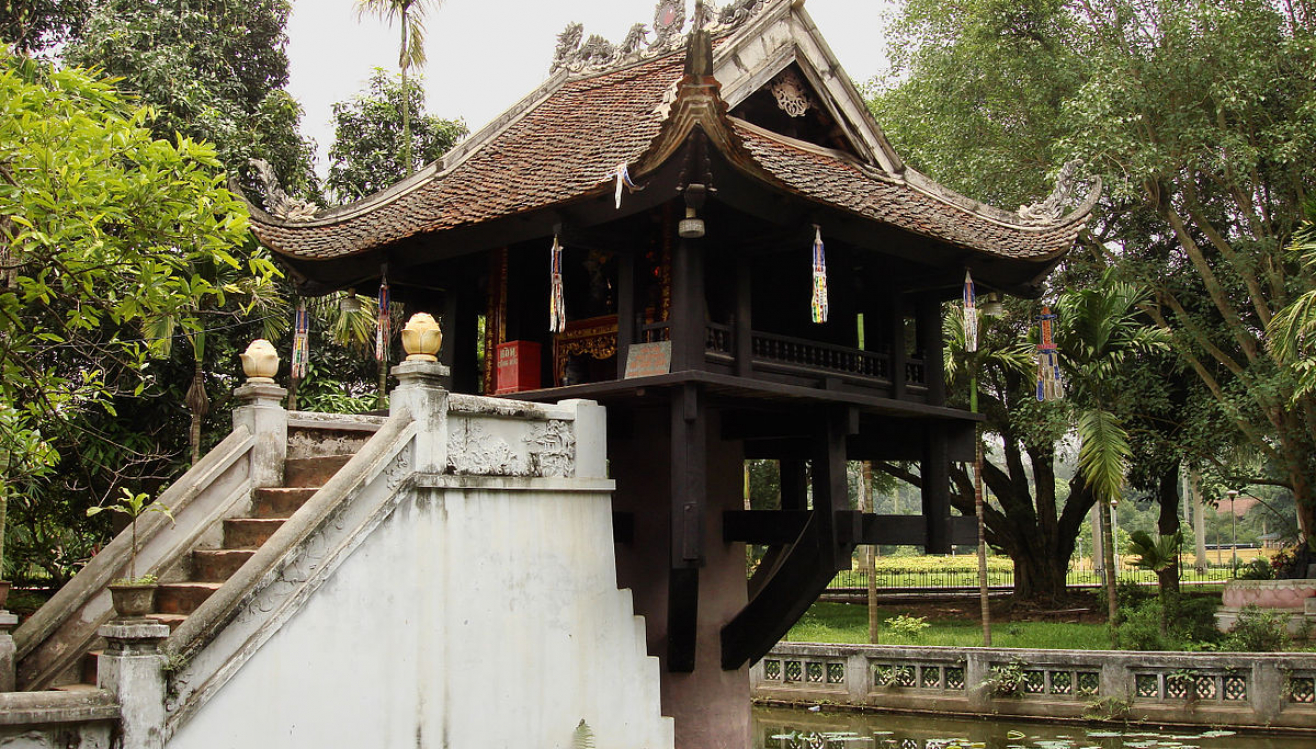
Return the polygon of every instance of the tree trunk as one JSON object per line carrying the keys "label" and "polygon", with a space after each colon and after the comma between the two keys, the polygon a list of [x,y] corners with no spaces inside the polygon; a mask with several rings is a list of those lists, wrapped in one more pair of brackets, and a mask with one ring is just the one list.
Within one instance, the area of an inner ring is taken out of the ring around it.
{"label": "tree trunk", "polygon": [[[877,607],[877,590],[875,574],[875,545],[870,544],[863,546],[862,566],[866,581],[869,644],[878,644],[880,635],[879,625],[880,619]],[[862,461],[861,466],[860,490],[858,494],[861,512],[871,512],[874,503],[869,500],[872,483],[872,466],[870,461]]]}
{"label": "tree trunk", "polygon": [[1206,535],[1205,512],[1201,490],[1201,473],[1199,468],[1194,467],[1190,471],[1190,488],[1191,492],[1190,501],[1192,509],[1194,540],[1195,568],[1199,575],[1206,575],[1208,568],[1206,549]]}
{"label": "tree trunk", "polygon": [[[1178,481],[1179,470],[1177,464],[1164,472],[1159,482],[1159,494],[1160,510],[1158,518],[1158,529],[1160,536],[1173,536],[1180,531]],[[1158,573],[1158,579],[1163,590],[1167,588],[1171,599],[1177,599],[1179,592],[1179,580],[1180,558],[1177,553],[1168,569]]]}
{"label": "tree trunk", "polygon": [[1111,517],[1111,506],[1108,500],[1100,499],[1098,504],[1103,543],[1104,584],[1107,598],[1108,612],[1108,619],[1111,629],[1112,647],[1115,643],[1115,631],[1119,623],[1119,619],[1116,592],[1116,576],[1114,545]]}

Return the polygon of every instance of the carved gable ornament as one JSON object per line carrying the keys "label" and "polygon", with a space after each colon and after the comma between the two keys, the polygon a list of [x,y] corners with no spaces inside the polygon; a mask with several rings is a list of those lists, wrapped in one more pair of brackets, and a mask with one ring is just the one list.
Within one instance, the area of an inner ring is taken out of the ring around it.
{"label": "carved gable ornament", "polygon": [[785,69],[771,82],[770,89],[780,109],[793,118],[803,117],[812,105],[807,88],[803,82],[793,70]]}
{"label": "carved gable ornament", "polygon": [[647,29],[643,23],[634,24],[621,44],[615,45],[597,34],[585,39],[583,25],[571,22],[558,37],[558,42],[549,73],[557,73],[564,70],[574,73],[595,73],[664,54],[677,48],[687,32],[699,25],[714,33],[727,32],[739,27],[768,5],[767,0],[737,0],[720,9],[711,3],[697,2],[693,21],[687,29],[686,0],[659,0],[654,12],[652,29],[654,40],[646,43]]}

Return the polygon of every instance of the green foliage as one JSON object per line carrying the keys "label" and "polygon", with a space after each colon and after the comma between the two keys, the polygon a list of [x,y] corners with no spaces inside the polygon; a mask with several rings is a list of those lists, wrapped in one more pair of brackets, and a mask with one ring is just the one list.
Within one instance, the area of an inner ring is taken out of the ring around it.
{"label": "green foliage", "polygon": [[[297,131],[301,108],[284,89],[288,80],[285,25],[291,8],[289,0],[183,0],[163,4],[138,0],[103,0],[87,21],[80,37],[65,50],[65,58],[74,64],[99,67],[109,74],[123,78],[122,84],[157,112],[150,126],[158,137],[173,139],[175,133],[215,144],[220,161],[237,173],[254,157],[269,161],[288,193],[314,199],[318,197],[318,182],[313,170],[313,144],[301,138]],[[252,179],[243,183],[248,194],[256,195],[257,184]]]}
{"label": "green foliage", "polygon": [[885,623],[891,634],[913,642],[918,641],[923,632],[931,626],[927,622],[925,617],[916,617],[902,614],[895,617],[886,619]]}
{"label": "green foliage", "polygon": [[1222,644],[1222,649],[1229,651],[1252,652],[1273,652],[1286,649],[1292,643],[1287,628],[1287,614],[1265,611],[1254,605],[1248,605],[1242,609]]}
{"label": "green foliage", "polygon": [[[1261,334],[1280,308],[1316,286],[1316,280],[1285,247],[1292,244],[1316,170],[1316,29],[1309,6],[1264,0],[1157,2],[1133,0],[977,0],[967,3],[905,0],[889,34],[895,71],[869,87],[874,111],[895,146],[912,164],[969,195],[1006,207],[1034,201],[1047,192],[1046,177],[1071,158],[1083,159],[1108,188],[1087,234],[1062,273],[1071,288],[1080,288],[1105,269],[1151,292],[1131,309],[1161,330],[1173,354],[1119,364],[1118,385],[1082,399],[1118,416],[1137,458],[1158,464],[1147,472],[1159,476],[1181,460],[1241,470],[1234,456],[1241,445],[1258,457],[1248,475],[1282,483],[1296,491],[1303,528],[1316,525],[1316,437],[1311,426],[1312,395],[1298,386],[1307,366],[1266,346]],[[1109,490],[1115,452],[1088,461]],[[1109,421],[1088,420],[1093,435],[1114,435]]]}
{"label": "green foliage", "polygon": [[138,550],[137,531],[137,520],[144,514],[150,512],[164,514],[173,523],[174,519],[171,508],[159,502],[152,502],[146,493],[133,493],[125,487],[119,499],[110,504],[90,507],[85,511],[88,518],[106,510],[125,515],[130,518],[131,539],[129,575],[118,582],[129,585],[148,585],[156,582],[156,576],[152,574],[140,576],[136,575],[136,559]]}
{"label": "green foliage", "polygon": [[1020,696],[1024,694],[1026,681],[1025,664],[1019,661],[1014,661],[1008,664],[993,666],[989,671],[988,677],[984,680],[983,685],[993,697],[1011,698]]}
{"label": "green foliage", "polygon": [[[1171,603],[1172,615],[1166,616],[1166,604],[1157,599],[1146,599],[1129,607],[1121,605],[1121,622],[1117,632],[1117,648],[1128,650],[1156,651],[1163,650],[1175,651],[1203,649],[1219,640],[1221,635],[1216,629],[1214,613],[1219,601],[1215,596],[1182,599]],[[1168,629],[1161,626],[1168,620]]]}
{"label": "green foliage", "polygon": [[21,54],[47,49],[64,41],[69,35],[77,33],[94,0],[4,0],[0,5],[0,40],[10,44]]}
{"label": "green foliage", "polygon": [[327,186],[341,202],[354,200],[386,188],[401,180],[421,165],[438,159],[469,132],[462,120],[446,120],[424,113],[423,91],[417,86],[409,86],[407,99],[412,113],[410,126],[413,160],[409,163],[402,160],[401,151],[404,135],[400,114],[404,98],[400,80],[381,69],[376,69],[368,84],[367,90],[351,100],[334,104],[335,140],[329,152],[331,162]]}
{"label": "green foliage", "polygon": [[[0,55],[0,230],[4,235],[4,272],[0,274],[0,335],[7,343],[0,355],[0,469],[9,506],[11,552],[21,548],[43,555],[42,567],[56,579],[80,558],[82,543],[64,535],[90,502],[115,493],[123,478],[157,477],[161,458],[150,436],[169,422],[149,403],[136,402],[127,418],[143,418],[142,429],[124,429],[119,409],[138,396],[163,392],[173,385],[167,370],[148,364],[148,343],[141,327],[149,320],[204,306],[242,311],[251,295],[272,284],[277,272],[266,258],[242,251],[247,241],[246,209],[226,190],[214,149],[182,137],[171,143],[152,138],[149,109],[128,104],[110,82],[78,70],[56,70],[35,60]],[[211,269],[230,269],[242,279],[219,282]]]}
{"label": "green foliage", "polygon": [[1275,578],[1275,568],[1272,566],[1271,561],[1263,557],[1257,557],[1241,565],[1238,575],[1238,579],[1249,580],[1269,580]]}

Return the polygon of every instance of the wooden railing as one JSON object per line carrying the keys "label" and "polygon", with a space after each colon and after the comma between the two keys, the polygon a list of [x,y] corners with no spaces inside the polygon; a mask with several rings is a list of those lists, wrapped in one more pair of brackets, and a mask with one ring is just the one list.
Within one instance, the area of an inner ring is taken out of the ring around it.
{"label": "wooden railing", "polygon": [[755,361],[768,362],[811,370],[819,370],[869,379],[890,380],[890,357],[885,354],[759,332],[754,332],[752,339],[752,354]]}

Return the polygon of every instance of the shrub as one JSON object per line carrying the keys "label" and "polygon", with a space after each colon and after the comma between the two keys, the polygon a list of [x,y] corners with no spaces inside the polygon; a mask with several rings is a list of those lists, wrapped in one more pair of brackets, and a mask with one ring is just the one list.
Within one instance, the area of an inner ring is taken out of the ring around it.
{"label": "shrub", "polygon": [[1212,597],[1183,597],[1173,604],[1167,635],[1162,636],[1160,632],[1161,603],[1156,599],[1147,599],[1130,609],[1124,609],[1121,624],[1117,632],[1117,647],[1127,650],[1165,650],[1204,649],[1202,645],[1212,643],[1221,637],[1215,626],[1214,613],[1217,603]]}
{"label": "shrub", "polygon": [[1005,665],[993,666],[983,684],[993,697],[1016,697],[1024,694],[1026,676],[1023,663],[1016,661]]}
{"label": "shrub", "polygon": [[926,617],[915,617],[902,614],[895,617],[886,619],[885,622],[892,634],[913,641],[918,639],[924,630],[928,629],[931,625],[927,623]]}
{"label": "shrub", "polygon": [[1270,560],[1262,557],[1258,557],[1241,566],[1238,577],[1247,580],[1265,580],[1274,579],[1275,575],[1275,569],[1272,565]]}
{"label": "shrub", "polygon": [[1120,610],[1131,610],[1141,605],[1155,596],[1152,592],[1134,580],[1126,578],[1119,578],[1116,584],[1116,590],[1117,604]]}
{"label": "shrub", "polygon": [[1248,605],[1241,610],[1235,623],[1229,631],[1224,644],[1226,650],[1250,652],[1272,652],[1285,649],[1291,643],[1287,628],[1287,617],[1282,614],[1264,611],[1253,605]]}

